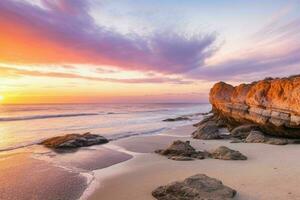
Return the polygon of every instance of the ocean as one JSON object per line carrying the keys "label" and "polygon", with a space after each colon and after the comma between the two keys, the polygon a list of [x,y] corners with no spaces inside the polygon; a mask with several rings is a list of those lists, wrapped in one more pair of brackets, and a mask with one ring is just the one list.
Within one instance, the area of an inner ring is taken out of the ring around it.
{"label": "ocean", "polygon": [[[108,139],[115,140],[127,137],[146,134],[157,134],[163,131],[185,125],[192,124],[198,121],[202,118],[202,113],[210,111],[211,107],[209,104],[195,104],[173,103],[169,104],[165,103],[163,104],[68,104],[36,105],[0,105],[0,152],[7,151],[33,145],[47,138],[70,133],[82,133],[89,132],[107,137]],[[172,122],[162,122],[167,118],[174,118],[181,116],[187,116],[192,120]]]}

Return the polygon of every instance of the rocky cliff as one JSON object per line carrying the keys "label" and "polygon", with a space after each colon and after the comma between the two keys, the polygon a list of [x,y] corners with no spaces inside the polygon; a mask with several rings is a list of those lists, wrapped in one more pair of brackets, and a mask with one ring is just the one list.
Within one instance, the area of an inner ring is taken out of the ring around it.
{"label": "rocky cliff", "polygon": [[213,107],[214,115],[223,120],[232,127],[241,124],[255,124],[257,125],[268,134],[278,136],[300,138],[300,75],[286,78],[274,78],[276,79],[269,78],[248,84],[242,84],[235,87],[223,82],[216,83],[210,91],[210,101]]}

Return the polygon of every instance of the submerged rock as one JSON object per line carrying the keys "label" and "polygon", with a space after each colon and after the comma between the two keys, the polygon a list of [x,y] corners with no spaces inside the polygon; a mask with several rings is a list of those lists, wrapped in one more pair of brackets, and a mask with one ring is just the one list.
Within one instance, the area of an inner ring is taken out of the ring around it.
{"label": "submerged rock", "polygon": [[221,146],[217,148],[217,149],[210,153],[210,157],[215,158],[213,159],[230,160],[247,160],[247,157],[242,154],[238,151],[233,150],[228,148],[229,147]]}
{"label": "submerged rock", "polygon": [[210,91],[210,100],[215,117],[221,118],[226,122],[227,126],[235,127],[242,124],[254,124],[259,126],[261,130],[270,135],[281,137],[300,138],[300,75],[284,78],[279,78],[273,79],[271,78],[248,84],[242,84],[236,87],[222,82],[216,83]]}
{"label": "submerged rock", "polygon": [[63,136],[59,136],[51,138],[45,140],[40,143],[41,144],[49,148],[58,149],[69,149],[82,147],[95,145],[100,144],[104,144],[109,142],[106,138],[102,136],[89,133],[85,133],[83,134],[68,134]]}
{"label": "submerged rock", "polygon": [[155,153],[166,156],[170,159],[175,160],[193,160],[194,158],[199,159],[204,159],[206,156],[206,152],[197,151],[191,146],[189,141],[184,142],[179,140],[175,141],[167,148],[163,150],[156,150]]}
{"label": "submerged rock", "polygon": [[162,121],[166,122],[170,122],[181,121],[190,120],[190,118],[186,117],[181,117],[183,116],[175,118],[169,118]]}
{"label": "submerged rock", "polygon": [[176,182],[169,184],[165,186],[161,186],[156,189],[152,192],[153,197],[159,200],[225,200],[232,199],[236,194],[235,190],[227,186],[223,185],[223,183],[217,179],[211,178],[203,174],[198,174],[185,179],[183,182]]}

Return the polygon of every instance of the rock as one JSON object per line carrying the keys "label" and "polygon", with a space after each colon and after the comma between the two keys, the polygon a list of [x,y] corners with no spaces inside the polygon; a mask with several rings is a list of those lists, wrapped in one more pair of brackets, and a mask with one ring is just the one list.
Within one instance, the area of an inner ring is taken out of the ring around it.
{"label": "rock", "polygon": [[228,127],[232,125],[250,124],[254,124],[260,127],[260,129],[269,135],[279,137],[300,138],[300,75],[284,78],[278,78],[274,79],[270,78],[248,84],[242,84],[235,87],[232,86],[223,82],[216,83],[210,91],[210,97],[209,97],[215,117],[221,118],[226,122]]}
{"label": "rock", "polygon": [[234,128],[231,132],[232,137],[239,138],[239,139],[243,139],[247,138],[251,131],[254,130],[258,129],[258,126],[253,124],[246,124],[244,125],[239,126],[235,128]]}
{"label": "rock", "polygon": [[247,160],[247,157],[242,154],[238,151],[233,150],[228,148],[224,146],[221,146],[217,148],[217,149],[210,153],[210,157],[215,158],[213,159],[230,160]]}
{"label": "rock", "polygon": [[82,134],[67,134],[67,135],[50,138],[45,140],[40,143],[41,144],[49,148],[58,149],[69,149],[82,147],[100,144],[104,144],[109,142],[107,139],[102,136],[97,135],[89,133],[86,133]]}
{"label": "rock", "polygon": [[207,156],[206,152],[197,151],[191,146],[189,141],[184,142],[179,140],[175,141],[166,149],[164,150],[156,150],[155,153],[166,156],[170,159],[175,160],[187,160],[189,157],[189,160],[196,159],[203,159]]}
{"label": "rock", "polygon": [[194,127],[198,127],[203,124],[208,122],[209,121],[214,121],[214,117],[212,114],[211,116],[205,117],[199,122],[193,125]]}
{"label": "rock", "polygon": [[289,143],[289,140],[285,138],[277,138],[268,136],[263,134],[262,132],[258,131],[251,131],[247,138],[245,140],[246,143],[264,143],[276,145],[285,145]]}
{"label": "rock", "polygon": [[191,157],[181,156],[171,156],[167,158],[170,158],[168,159],[179,161],[190,161],[195,159]]}
{"label": "rock", "polygon": [[285,145],[289,144],[289,140],[285,138],[274,138],[270,137],[270,139],[269,137],[266,143],[268,144],[277,145]]}
{"label": "rock", "polygon": [[247,138],[245,140],[246,143],[265,143],[267,140],[266,136],[261,132],[259,131],[251,131]]}
{"label": "rock", "polygon": [[153,197],[154,197],[158,200],[225,200],[232,199],[236,195],[236,191],[227,186],[223,185],[223,183],[217,179],[211,178],[203,174],[198,174],[185,179],[183,182],[174,182],[165,186],[161,186],[156,189],[152,192]]}
{"label": "rock", "polygon": [[162,121],[166,122],[170,122],[181,121],[190,120],[190,118],[186,117],[181,117],[183,116],[175,118],[169,118]]}
{"label": "rock", "polygon": [[209,140],[214,139],[222,139],[222,137],[219,131],[219,129],[217,125],[214,121],[206,121],[206,122],[199,125],[196,131],[192,133],[192,137],[195,139]]}

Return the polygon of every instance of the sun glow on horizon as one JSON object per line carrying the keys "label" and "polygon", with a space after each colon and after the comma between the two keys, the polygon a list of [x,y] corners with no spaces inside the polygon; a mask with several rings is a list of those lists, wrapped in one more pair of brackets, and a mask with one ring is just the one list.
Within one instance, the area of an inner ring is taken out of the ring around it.
{"label": "sun glow on horizon", "polygon": [[4,100],[4,96],[2,95],[0,95],[0,103]]}

